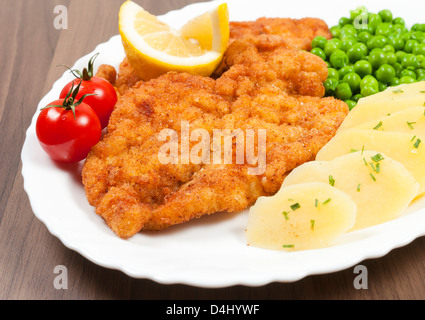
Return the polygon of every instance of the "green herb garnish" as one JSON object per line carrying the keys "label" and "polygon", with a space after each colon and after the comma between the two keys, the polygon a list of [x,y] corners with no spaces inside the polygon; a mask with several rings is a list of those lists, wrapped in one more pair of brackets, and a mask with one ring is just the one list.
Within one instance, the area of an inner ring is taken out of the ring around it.
{"label": "green herb garnish", "polygon": [[414,126],[413,128],[412,124],[416,124],[416,122],[411,122],[407,121],[407,125],[408,125],[410,129],[414,129]]}
{"label": "green herb garnish", "polygon": [[332,187],[333,186],[335,185],[335,181],[332,175],[329,175],[329,183]]}
{"label": "green herb garnish", "polygon": [[310,220],[311,229],[314,230],[315,220]]}
{"label": "green herb garnish", "polygon": [[283,248],[294,248],[294,244],[288,244],[286,245],[282,245]]}
{"label": "green herb garnish", "polygon": [[417,149],[418,148],[420,143],[421,143],[421,139],[418,138],[414,144],[414,147]]}
{"label": "green herb garnish", "polygon": [[374,162],[378,162],[384,159],[384,157],[379,153],[377,153],[377,154],[371,157],[371,158]]}
{"label": "green herb garnish", "polygon": [[373,129],[373,130],[377,130],[383,125],[382,121],[380,121]]}
{"label": "green herb garnish", "polygon": [[300,208],[301,207],[299,203],[296,203],[290,206],[290,208],[294,211]]}
{"label": "green herb garnish", "polygon": [[331,201],[331,198],[329,198],[323,202],[323,205],[325,205]]}

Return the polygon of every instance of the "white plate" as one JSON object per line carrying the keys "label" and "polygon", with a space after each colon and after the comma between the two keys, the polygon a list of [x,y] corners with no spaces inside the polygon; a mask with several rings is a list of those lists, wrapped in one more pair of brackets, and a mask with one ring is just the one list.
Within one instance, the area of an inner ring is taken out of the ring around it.
{"label": "white plate", "polygon": [[[173,284],[178,283],[202,287],[214,288],[236,285],[259,286],[274,282],[293,282],[309,275],[339,271],[355,265],[366,259],[381,257],[394,248],[406,245],[418,237],[425,235],[425,200],[416,201],[399,219],[381,225],[344,235],[338,244],[324,249],[289,253],[272,251],[246,246],[244,231],[247,220],[247,211],[236,214],[217,214],[157,233],[140,233],[128,240],[122,240],[115,235],[87,202],[81,181],[80,172],[82,164],[58,166],[52,162],[40,147],[35,134],[35,124],[40,108],[56,99],[61,89],[73,76],[66,71],[63,76],[55,82],[51,90],[40,102],[28,129],[22,152],[24,186],[35,214],[47,227],[50,232],[61,240],[65,246],[76,251],[91,261],[104,267],[120,270],[132,277],[150,279],[162,284]],[[361,3],[342,1],[291,1],[289,6],[287,1],[229,0],[230,20],[251,20],[262,16],[299,18],[308,16],[322,18],[331,26],[337,24],[339,17],[346,16]],[[82,69],[93,54],[100,51],[95,67],[104,62],[117,67],[125,55],[118,35],[114,36],[108,42],[101,44],[92,52],[78,60],[73,68]],[[416,1],[374,1],[367,7],[372,13],[387,8],[405,19],[409,25],[425,20]],[[178,11],[173,11],[159,18],[177,28],[186,20],[216,5],[216,1],[190,5]]]}

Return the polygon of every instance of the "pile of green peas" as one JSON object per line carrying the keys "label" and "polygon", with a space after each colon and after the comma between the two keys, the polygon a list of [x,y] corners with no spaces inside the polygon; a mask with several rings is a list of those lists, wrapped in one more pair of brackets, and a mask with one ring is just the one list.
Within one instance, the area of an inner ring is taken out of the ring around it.
{"label": "pile of green peas", "polygon": [[332,96],[346,102],[350,110],[354,108],[360,98],[372,95],[384,90],[388,87],[425,80],[425,24],[418,23],[413,25],[410,30],[406,27],[405,22],[401,17],[393,17],[392,11],[386,9],[375,13],[368,13],[365,8],[359,8],[350,12],[350,17],[341,17],[337,25],[330,28],[332,38],[328,40],[324,36],[319,36],[313,39],[311,53],[320,57],[328,64],[328,76],[324,84],[326,96]]}

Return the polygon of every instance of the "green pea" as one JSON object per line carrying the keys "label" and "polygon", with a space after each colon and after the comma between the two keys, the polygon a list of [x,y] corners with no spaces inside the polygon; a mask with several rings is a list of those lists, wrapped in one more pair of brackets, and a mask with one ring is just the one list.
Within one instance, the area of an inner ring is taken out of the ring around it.
{"label": "green pea", "polygon": [[330,28],[330,32],[333,38],[338,38],[340,36],[341,32],[341,28],[338,26],[334,26]]}
{"label": "green pea", "polygon": [[332,67],[337,68],[335,69],[340,69],[345,66],[349,64],[349,60],[348,57],[344,51],[340,50],[335,50],[330,56],[329,60]]}
{"label": "green pea", "polygon": [[369,61],[371,64],[373,69],[377,69],[382,65],[387,63],[388,61],[387,56],[385,52],[379,49],[374,49],[369,55]]}
{"label": "green pea", "polygon": [[401,60],[401,65],[405,68],[410,68],[415,69],[419,67],[420,65],[419,61],[415,55],[413,54],[409,54],[409,53],[405,55],[404,55]]}
{"label": "green pea", "polygon": [[367,75],[371,75],[372,73],[372,66],[369,61],[365,60],[358,60],[354,65],[354,69],[357,74],[361,77],[363,78],[364,77]]}
{"label": "green pea", "polygon": [[397,58],[395,54],[396,53],[392,53],[391,52],[387,53],[387,63],[391,65],[392,65],[397,62]]}
{"label": "green pea", "polygon": [[328,59],[327,58],[326,54],[325,54],[324,50],[320,49],[322,48],[316,47],[311,49],[311,53],[316,55],[323,59],[324,60]]}
{"label": "green pea", "polygon": [[382,83],[389,83],[395,78],[396,74],[394,67],[388,64],[384,64],[380,66],[376,72],[376,79]]}
{"label": "green pea", "polygon": [[339,75],[338,70],[337,70],[334,68],[328,68],[328,77],[326,78],[330,79],[328,78],[333,78],[337,80],[339,80]]}
{"label": "green pea", "polygon": [[346,52],[351,48],[352,48],[354,44],[356,44],[357,40],[351,37],[347,37],[342,40],[342,44],[341,49],[342,50]]}
{"label": "green pea", "polygon": [[420,77],[416,80],[419,81],[425,81],[425,75]]}
{"label": "green pea", "polygon": [[405,45],[405,41],[399,36],[393,38],[388,40],[388,44],[392,46],[395,50],[396,51],[402,50],[403,49]]}
{"label": "green pea", "polygon": [[365,97],[375,94],[379,92],[379,90],[378,86],[365,86],[365,87],[361,89],[361,94],[364,98]]}
{"label": "green pea", "polygon": [[408,69],[403,69],[405,70],[402,70],[400,74],[401,78],[405,77],[406,76],[410,77],[414,79],[418,78],[417,77],[416,72]]}
{"label": "green pea", "polygon": [[390,86],[398,86],[400,83],[400,79],[396,77],[396,78],[393,79],[393,81],[391,81]]}
{"label": "green pea", "polygon": [[408,31],[406,27],[405,28],[404,24],[393,24],[392,29],[392,31],[396,33],[397,34],[399,34],[404,33]]}
{"label": "green pea", "polygon": [[352,100],[356,102],[356,103],[363,97],[360,93],[355,95],[352,97]]}
{"label": "green pea", "polygon": [[324,81],[325,93],[328,96],[332,96],[334,93],[338,84],[338,80],[337,80],[333,78],[328,78],[328,79]]}
{"label": "green pea", "polygon": [[418,56],[419,55],[425,55],[425,44],[421,44],[423,43],[419,44],[415,47],[414,48],[412,52],[414,54]]}
{"label": "green pea", "polygon": [[341,17],[339,20],[338,25],[342,27],[345,25],[350,24],[351,24],[352,20],[349,18],[345,17]]}
{"label": "green pea", "polygon": [[397,58],[397,62],[401,63],[401,62],[403,58],[407,53],[406,53],[403,51],[398,51],[395,53]]}
{"label": "green pea", "polygon": [[367,44],[367,43],[372,37],[372,35],[367,31],[361,31],[358,35],[357,39],[359,40],[357,41],[363,42],[361,43]]}
{"label": "green pea", "polygon": [[380,82],[378,84],[378,88],[380,92],[381,92],[387,89],[388,85],[384,83]]}
{"label": "green pea", "polygon": [[370,27],[372,31],[371,33],[374,34],[376,29],[378,25],[382,23],[382,19],[380,15],[373,13],[369,13],[368,22],[368,27]]}
{"label": "green pea", "polygon": [[338,74],[339,72],[339,79],[341,79],[342,80],[346,74],[355,72],[354,67],[355,66],[348,65],[346,66],[345,66],[340,69],[339,68]]}
{"label": "green pea", "polygon": [[324,47],[324,51],[328,58],[334,51],[339,50],[340,50],[342,46],[342,41],[339,39],[337,37],[326,42],[325,46]]}
{"label": "green pea", "polygon": [[384,52],[388,53],[386,54],[390,53],[394,53],[395,51],[394,47],[388,44],[386,45],[382,48]]}
{"label": "green pea", "polygon": [[355,107],[357,103],[354,101],[349,99],[344,101],[347,105],[350,111]]}
{"label": "green pea", "polygon": [[396,72],[396,77],[398,77],[399,79],[401,71],[404,70],[404,69],[400,63],[397,62],[393,64],[392,65]]}
{"label": "green pea", "polygon": [[357,92],[360,88],[361,77],[356,73],[354,72],[350,72],[352,73],[347,73],[343,78],[343,82],[348,84],[349,85],[352,92]]}
{"label": "green pea", "polygon": [[319,48],[323,50],[324,50],[325,45],[328,40],[323,36],[317,36],[312,40],[311,47],[314,48],[318,47]]}
{"label": "green pea", "polygon": [[377,79],[371,75],[365,75],[367,76],[363,77],[360,83],[360,89],[362,89],[365,87],[376,87],[378,90],[378,86],[379,84]]}
{"label": "green pea", "polygon": [[393,15],[391,11],[387,9],[386,9],[379,11],[378,15],[379,14],[381,17],[383,22],[387,22],[389,23],[393,21]]}
{"label": "green pea", "polygon": [[415,71],[416,73],[416,78],[418,79],[422,77],[423,76],[425,76],[425,70],[424,68],[420,68]]}
{"label": "green pea", "polygon": [[405,26],[405,21],[404,19],[400,17],[395,17],[397,18],[394,18],[392,22],[394,24],[392,25],[396,25],[398,24],[404,26]]}
{"label": "green pea", "polygon": [[375,34],[376,35],[388,36],[392,31],[392,24],[391,24],[387,22],[383,22],[376,27]]}
{"label": "green pea", "polygon": [[336,88],[335,93],[335,97],[341,100],[347,100],[351,98],[352,96],[352,92],[349,85],[346,83],[339,83]]}
{"label": "green pea", "polygon": [[400,84],[407,84],[416,82],[417,81],[413,78],[408,76],[402,76],[400,79]]}
{"label": "green pea", "polygon": [[351,63],[355,63],[355,62],[364,58],[368,51],[366,45],[360,42],[359,43],[355,43],[351,48],[347,50],[347,55]]}
{"label": "green pea", "polygon": [[412,31],[411,38],[413,40],[417,40],[418,42],[422,42],[422,41],[425,37],[425,36],[424,32],[420,31],[414,31],[413,33]]}
{"label": "green pea", "polygon": [[411,36],[411,31],[406,31],[408,32],[404,32],[400,35],[405,42],[409,40],[410,40]]}
{"label": "green pea", "polygon": [[420,29],[420,25],[422,25],[420,23],[416,23],[412,25],[411,29],[412,31],[416,31]]}
{"label": "green pea", "polygon": [[370,51],[371,50],[375,48],[382,48],[387,44],[388,40],[385,36],[379,35],[372,37],[367,43],[367,47]]}
{"label": "green pea", "polygon": [[416,40],[410,40],[406,41],[404,48],[404,51],[408,53],[412,53],[415,47],[419,45],[419,42]]}

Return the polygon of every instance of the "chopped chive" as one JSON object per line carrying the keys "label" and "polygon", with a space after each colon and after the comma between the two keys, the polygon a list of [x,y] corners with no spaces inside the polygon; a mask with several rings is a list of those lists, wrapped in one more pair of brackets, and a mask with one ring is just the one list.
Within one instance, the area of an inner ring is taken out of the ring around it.
{"label": "chopped chive", "polygon": [[298,203],[296,203],[290,206],[290,208],[294,211],[300,208],[300,204]]}
{"label": "chopped chive", "polygon": [[350,153],[353,153],[358,151],[360,150],[354,149],[350,149]]}
{"label": "chopped chive", "polygon": [[285,220],[289,220],[288,214],[289,213],[285,211],[281,213],[284,215],[285,219]]}
{"label": "chopped chive", "polygon": [[357,192],[361,192],[360,191],[361,184],[358,184],[357,188]]}
{"label": "chopped chive", "polygon": [[293,198],[289,198],[288,201],[294,201],[294,199]]}
{"label": "chopped chive", "polygon": [[423,90],[421,90],[420,93],[425,93],[425,91]]}
{"label": "chopped chive", "polygon": [[317,209],[318,205],[319,200],[317,199],[315,199],[315,206]]}
{"label": "chopped chive", "polygon": [[374,162],[378,162],[384,159],[384,157],[379,153],[377,153],[377,154],[371,157],[371,158]]}
{"label": "chopped chive", "polygon": [[283,248],[294,248],[294,244],[289,244],[287,245],[282,245]]}
{"label": "chopped chive", "polygon": [[370,173],[370,177],[371,177],[373,181],[376,181],[376,179],[372,173]]}
{"label": "chopped chive", "polygon": [[335,181],[332,175],[329,175],[329,183],[332,187],[333,186],[335,185]]}
{"label": "chopped chive", "polygon": [[407,125],[408,125],[410,129],[414,129],[414,126],[413,128],[412,124],[416,124],[416,122],[409,122],[408,120]]}
{"label": "chopped chive", "polygon": [[368,166],[367,162],[365,158],[363,158],[363,159],[365,166]]}
{"label": "chopped chive", "polygon": [[363,147],[362,145],[361,155],[363,155],[363,153],[365,149],[364,145]]}
{"label": "chopped chive", "polygon": [[395,89],[397,90],[393,90],[393,93],[403,93],[403,90],[399,89]]}
{"label": "chopped chive", "polygon": [[323,202],[323,205],[325,205],[331,201],[331,198],[329,198]]}
{"label": "chopped chive", "polygon": [[383,125],[382,121],[380,121],[373,129],[373,130],[377,130]]}
{"label": "chopped chive", "polygon": [[416,134],[415,137],[414,135],[410,141],[412,142],[416,137]]}
{"label": "chopped chive", "polygon": [[379,163],[378,163],[375,165],[371,162],[369,163],[372,168],[373,171],[377,173],[379,173],[380,169],[379,171]]}
{"label": "chopped chive", "polygon": [[416,149],[418,148],[420,143],[421,143],[421,139],[418,138],[415,143],[414,146]]}
{"label": "chopped chive", "polygon": [[315,220],[310,220],[311,228],[313,230],[314,230]]}

